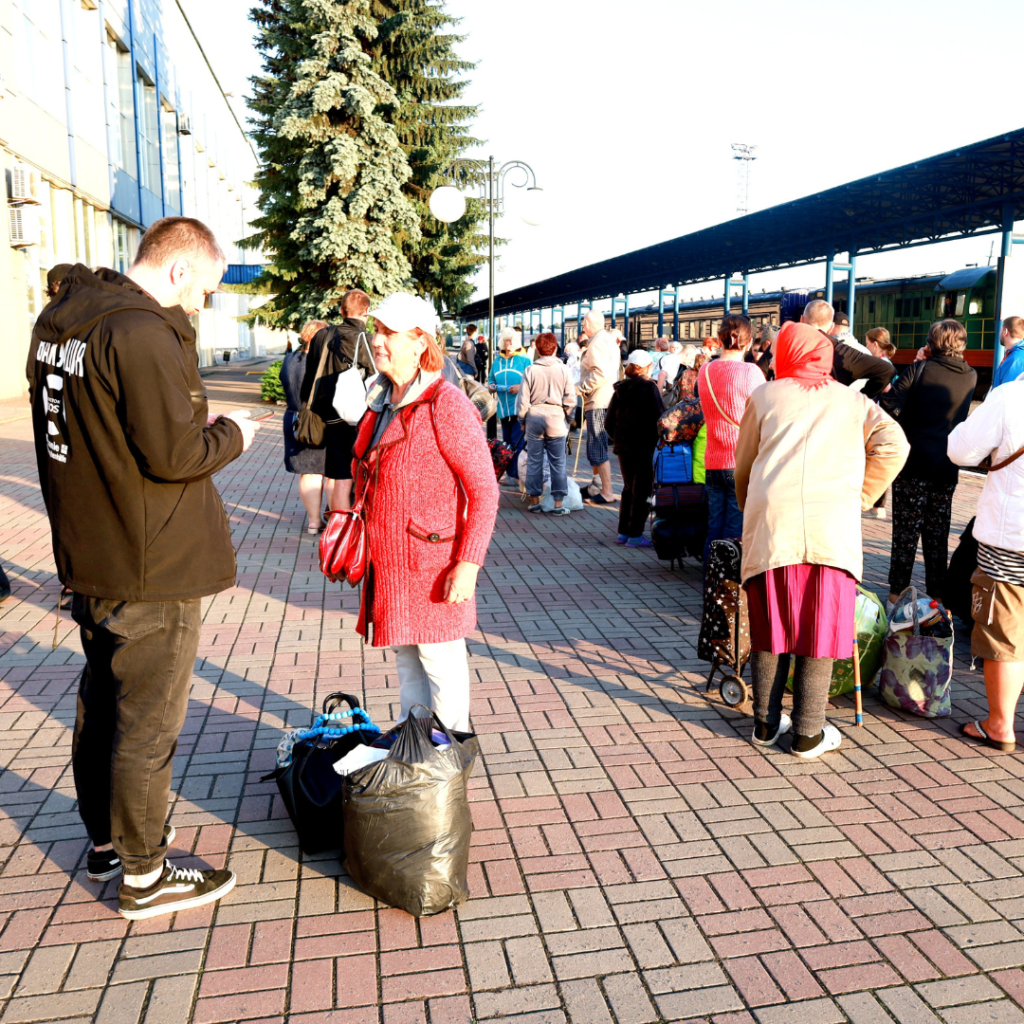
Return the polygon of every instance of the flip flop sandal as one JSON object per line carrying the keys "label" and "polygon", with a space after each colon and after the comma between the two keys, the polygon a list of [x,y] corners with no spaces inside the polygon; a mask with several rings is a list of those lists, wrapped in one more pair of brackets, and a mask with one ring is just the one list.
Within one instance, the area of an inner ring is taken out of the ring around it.
{"label": "flip flop sandal", "polygon": [[[1015,752],[1016,748],[1015,742],[1005,742],[996,740],[988,736],[981,725],[980,719],[967,723],[961,724],[959,730],[962,736],[977,743],[983,744],[991,748],[999,751],[1008,753]],[[966,731],[967,725],[973,725],[977,731],[978,735],[974,735]]]}

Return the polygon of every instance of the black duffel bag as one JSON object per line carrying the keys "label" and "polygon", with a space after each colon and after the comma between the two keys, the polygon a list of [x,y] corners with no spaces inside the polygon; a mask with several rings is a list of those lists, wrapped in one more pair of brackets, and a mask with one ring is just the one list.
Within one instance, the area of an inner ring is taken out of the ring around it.
{"label": "black duffel bag", "polygon": [[[276,779],[281,795],[298,836],[301,849],[308,854],[341,849],[344,844],[342,795],[343,777],[334,770],[335,763],[359,745],[371,745],[380,735],[380,729],[372,723],[354,695],[335,691],[323,700],[323,713],[316,718],[312,728],[299,733],[293,746],[290,762],[263,777],[263,781]],[[344,719],[351,719],[351,725],[341,725]],[[341,709],[346,703],[350,710]]]}

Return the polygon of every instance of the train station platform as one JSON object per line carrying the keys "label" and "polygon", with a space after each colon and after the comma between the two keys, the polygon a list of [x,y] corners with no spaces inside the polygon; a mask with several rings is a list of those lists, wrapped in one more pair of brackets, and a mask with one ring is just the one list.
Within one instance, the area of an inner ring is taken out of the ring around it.
{"label": "train station platform", "polygon": [[[615,547],[613,512],[594,508],[562,519],[524,514],[513,491],[505,491],[488,563],[480,577],[479,630],[470,638],[474,722],[483,750],[471,784],[475,826],[470,901],[456,911],[418,921],[357,891],[335,855],[304,857],[272,783],[262,783],[284,727],[306,725],[323,694],[339,689],[360,693],[376,722],[387,726],[398,709],[391,653],[364,647],[354,631],[357,595],[323,580],[291,477],[283,471],[279,418],[219,480],[239,556],[238,586],[204,602],[204,629],[186,726],[175,762],[173,859],[184,866],[231,866],[240,884],[220,905],[129,925],[116,913],[116,883],[89,884],[69,762],[81,648],[66,611],[54,632],[58,587],[36,477],[28,420],[8,416],[0,424],[0,555],[15,591],[0,608],[0,1024],[61,1021],[77,1024],[471,1024],[636,1024],[697,1021],[718,1024],[1011,1024],[1024,1018],[1024,762],[959,740],[957,723],[983,714],[981,675],[961,652],[956,664],[953,719],[933,722],[894,712],[868,694],[865,727],[854,728],[851,704],[842,698],[828,712],[843,734],[843,748],[814,764],[750,746],[751,719],[702,691],[707,666],[695,658],[702,580],[694,562],[672,573],[648,551]],[[890,526],[865,523],[868,584],[884,587]],[[980,479],[964,475],[953,511],[957,533],[973,513]],[[215,410],[244,398],[243,380],[209,380]]]}

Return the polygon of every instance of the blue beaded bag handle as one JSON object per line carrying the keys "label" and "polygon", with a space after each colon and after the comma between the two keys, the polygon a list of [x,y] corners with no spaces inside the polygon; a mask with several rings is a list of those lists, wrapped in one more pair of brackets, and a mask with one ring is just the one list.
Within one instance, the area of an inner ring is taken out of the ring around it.
{"label": "blue beaded bag handle", "polygon": [[[317,716],[310,729],[299,731],[295,736],[296,743],[313,739],[336,740],[354,732],[381,733],[380,727],[373,724],[365,710],[361,708],[358,699],[353,695],[340,692],[336,692],[328,695],[323,702],[323,713]],[[344,726],[334,724],[346,719],[351,719],[351,724]],[[350,705],[350,710],[338,710],[343,703]]]}

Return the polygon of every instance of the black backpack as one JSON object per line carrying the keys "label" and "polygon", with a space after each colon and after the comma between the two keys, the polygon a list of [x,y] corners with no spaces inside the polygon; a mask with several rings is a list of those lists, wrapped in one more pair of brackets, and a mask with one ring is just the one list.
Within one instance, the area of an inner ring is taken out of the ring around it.
{"label": "black backpack", "polygon": [[978,543],[972,534],[976,518],[972,518],[963,531],[959,543],[950,560],[943,589],[942,602],[947,609],[968,625],[973,624],[972,611],[973,586],[971,578],[978,565]]}

